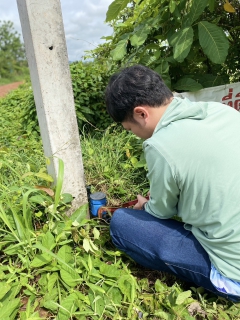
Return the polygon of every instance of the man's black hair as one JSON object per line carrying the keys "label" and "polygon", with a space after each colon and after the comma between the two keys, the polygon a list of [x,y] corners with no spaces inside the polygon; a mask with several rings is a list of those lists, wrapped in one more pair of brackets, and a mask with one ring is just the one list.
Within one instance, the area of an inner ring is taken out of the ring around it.
{"label": "man's black hair", "polygon": [[139,65],[133,65],[135,66],[128,67],[115,74],[111,77],[105,93],[105,100],[108,112],[115,122],[120,122],[133,120],[133,111],[135,107],[146,105],[152,107],[159,107],[165,105],[173,95],[169,88],[164,83],[159,74],[145,66]]}

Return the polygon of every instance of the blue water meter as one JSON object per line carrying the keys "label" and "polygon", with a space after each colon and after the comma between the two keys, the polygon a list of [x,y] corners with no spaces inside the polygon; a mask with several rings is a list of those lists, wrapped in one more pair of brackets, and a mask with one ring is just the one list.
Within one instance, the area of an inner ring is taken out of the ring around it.
{"label": "blue water meter", "polygon": [[106,206],[107,201],[106,196],[106,194],[102,192],[96,192],[91,194],[90,195],[90,211],[93,217],[97,217],[98,215],[98,209],[103,206]]}

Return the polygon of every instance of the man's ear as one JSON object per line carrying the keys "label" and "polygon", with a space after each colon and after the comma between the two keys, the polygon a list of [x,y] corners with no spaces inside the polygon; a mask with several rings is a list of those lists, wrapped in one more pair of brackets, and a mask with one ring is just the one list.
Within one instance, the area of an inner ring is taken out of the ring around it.
{"label": "man's ear", "polygon": [[133,111],[133,115],[136,121],[137,120],[147,120],[149,116],[149,113],[148,108],[147,108],[143,106],[139,106],[135,107]]}

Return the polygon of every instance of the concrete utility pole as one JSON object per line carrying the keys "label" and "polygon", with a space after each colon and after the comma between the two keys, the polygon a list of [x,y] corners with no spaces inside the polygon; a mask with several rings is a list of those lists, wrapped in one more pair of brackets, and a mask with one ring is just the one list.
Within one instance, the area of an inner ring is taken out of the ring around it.
{"label": "concrete utility pole", "polygon": [[87,203],[87,195],[86,191],[82,158],[72,89],[63,23],[61,9],[60,0],[17,0],[27,58],[29,66],[37,112],[45,155],[52,159],[51,163],[48,167],[48,172],[53,176],[56,182],[58,170],[58,158],[63,159],[65,168],[64,177],[63,192],[72,194],[75,197],[72,211],[83,204]]}

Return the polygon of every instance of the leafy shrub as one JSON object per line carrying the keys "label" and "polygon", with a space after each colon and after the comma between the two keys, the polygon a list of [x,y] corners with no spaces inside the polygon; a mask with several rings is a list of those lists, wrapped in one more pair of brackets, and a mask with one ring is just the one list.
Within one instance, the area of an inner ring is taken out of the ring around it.
{"label": "leafy shrub", "polygon": [[[34,133],[35,138],[38,138],[40,130],[39,129],[36,110],[33,93],[32,91],[31,84],[28,82],[19,87],[17,90],[12,91],[5,97],[0,100],[0,105],[1,113],[4,112],[4,118],[1,119],[3,125],[7,127],[12,126],[13,119],[17,121],[19,130],[21,130],[21,134],[26,133],[24,134]],[[8,139],[11,135],[7,135]]]}
{"label": "leafy shrub", "polygon": [[[96,128],[101,129],[106,129],[112,121],[106,111],[104,99],[104,91],[110,75],[110,69],[109,71],[105,65],[94,62],[87,63],[80,62],[69,65],[72,76],[72,82],[78,126],[80,131],[81,131],[85,125],[89,131]],[[30,83],[26,83],[18,89],[12,92],[0,101],[0,107],[4,108],[6,106],[15,111],[17,106],[22,110],[20,120],[23,125],[24,130],[28,133],[35,132],[39,135],[40,131],[38,123],[35,103],[32,88]]]}
{"label": "leafy shrub", "polygon": [[[105,129],[109,126],[112,121],[106,111],[105,103],[104,98],[104,91],[111,73],[106,64],[102,64],[95,62],[87,62],[89,63],[78,62],[70,65],[70,69],[72,77],[72,81],[74,96],[76,110],[79,128],[81,129],[86,121],[96,128],[101,129]],[[87,127],[90,128],[89,124]],[[83,117],[83,112],[85,117]]]}

